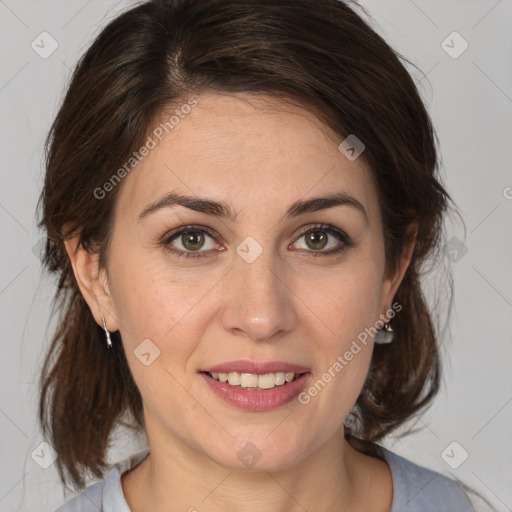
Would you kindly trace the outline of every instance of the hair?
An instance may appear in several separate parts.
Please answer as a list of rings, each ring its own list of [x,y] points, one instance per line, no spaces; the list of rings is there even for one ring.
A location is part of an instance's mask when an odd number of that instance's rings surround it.
[[[387,268],[394,269],[410,237],[416,238],[411,261],[394,299],[403,308],[392,320],[395,336],[392,344],[375,345],[366,382],[345,427],[345,438],[359,450],[378,457],[373,445],[429,404],[440,387],[440,364],[438,335],[420,283],[424,263],[438,254],[443,231],[443,217],[451,200],[440,182],[436,135],[422,99],[404,64],[406,60],[389,46],[353,7],[339,0],[155,0],[138,4],[109,22],[80,59],[45,144],[46,176],[39,203],[39,224],[47,233],[43,265],[59,277],[53,312],[59,314],[58,325],[45,358],[40,379],[39,418],[44,435],[58,452],[57,469],[64,485],[67,479],[78,489],[85,487],[85,472],[103,479],[111,431],[121,424],[140,431],[144,429],[141,395],[132,377],[118,332],[113,333],[114,350],[106,348],[103,329],[97,324],[78,287],[63,241],[74,235],[79,246],[98,255],[100,267],[105,267],[114,207],[120,184],[99,200],[93,191],[103,186],[148,136],[164,112],[204,93],[266,95],[306,108],[343,139],[352,133],[366,145],[363,155],[374,174],[382,216]],[[416,234],[409,228],[416,221]]]

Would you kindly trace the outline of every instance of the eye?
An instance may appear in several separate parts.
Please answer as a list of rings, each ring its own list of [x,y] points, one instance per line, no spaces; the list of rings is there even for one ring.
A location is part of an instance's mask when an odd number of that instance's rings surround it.
[[[214,231],[205,227],[185,226],[166,235],[162,243],[169,251],[179,257],[183,256],[188,257],[200,257],[208,250],[215,249],[218,236]]]
[[[345,233],[331,225],[325,224],[317,224],[319,225],[309,226],[301,232],[296,242],[290,246],[296,248],[299,240],[304,238],[306,247],[298,247],[301,250],[305,250],[309,253],[308,256],[328,256],[345,250],[355,245]]]
[[[331,225],[324,224],[311,225],[302,230],[297,239],[290,247],[307,253],[308,257],[327,256],[339,253],[356,245],[345,233]],[[161,242],[169,252],[178,257],[206,257],[206,253],[211,250],[225,250],[218,247],[217,241],[220,237],[216,232],[206,227],[189,225],[177,229],[166,235]],[[306,247],[298,247],[299,241],[304,237]]]

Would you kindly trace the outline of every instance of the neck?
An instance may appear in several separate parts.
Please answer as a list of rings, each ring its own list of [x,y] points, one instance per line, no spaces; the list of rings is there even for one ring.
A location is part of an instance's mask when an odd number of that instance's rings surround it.
[[[356,511],[369,510],[388,512],[391,506],[392,492],[391,474],[387,463],[359,453],[346,442],[341,428],[326,442],[301,460],[300,464],[278,471],[267,471],[233,470],[222,466],[186,445],[175,440],[163,450],[161,443],[152,448],[150,443],[150,455],[140,464],[122,477],[123,490],[130,509],[134,512],[145,510],[173,512],[177,511],[202,512],[247,512],[261,509],[270,512],[290,512],[346,510]]]

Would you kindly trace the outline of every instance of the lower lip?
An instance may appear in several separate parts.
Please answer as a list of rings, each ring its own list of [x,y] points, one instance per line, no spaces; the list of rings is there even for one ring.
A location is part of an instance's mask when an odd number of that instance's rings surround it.
[[[303,374],[294,381],[266,390],[246,390],[234,387],[228,384],[215,379],[204,373],[200,373],[201,377],[216,394],[230,404],[244,410],[258,412],[271,410],[281,406],[293,400],[301,391],[304,387],[310,374],[309,372]]]

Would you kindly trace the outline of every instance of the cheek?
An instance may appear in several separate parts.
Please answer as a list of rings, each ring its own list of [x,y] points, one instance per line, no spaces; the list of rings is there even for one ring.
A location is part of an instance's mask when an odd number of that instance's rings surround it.
[[[315,323],[316,329],[318,368],[302,398],[304,404],[308,403],[322,416],[320,411],[329,412],[322,422],[327,430],[340,424],[352,408],[360,392],[366,378],[372,355],[372,328],[378,318],[380,283],[380,266],[370,258],[361,257],[356,264],[354,259],[349,269],[341,269],[336,278],[315,280],[320,286],[315,286],[315,293],[309,294],[307,304],[317,318]]]
[[[200,330],[223,306],[222,278],[225,272],[220,266],[180,267],[176,264],[172,265],[163,257],[148,257],[147,251],[115,250],[116,259],[112,261],[110,274],[117,315],[124,341],[133,347],[148,337],[160,345],[179,338],[181,351],[187,352],[187,339],[200,339]],[[309,330],[319,346],[320,353],[329,358],[345,351],[345,346],[367,327],[374,323],[378,315],[378,301],[380,289],[380,264],[365,250],[339,264],[322,267],[303,262],[283,278],[293,293],[283,300],[289,302],[284,306],[293,308],[298,320],[298,328]]]
[[[304,274],[297,286],[303,290],[297,294],[303,298],[306,308],[314,313],[317,319],[316,323],[324,328],[326,335],[323,339],[324,347],[329,347],[332,358],[332,351],[338,352],[344,350],[345,345],[355,338],[366,328],[372,326],[378,317],[379,313],[381,274],[380,266],[370,258],[360,257],[358,262],[355,257],[347,265],[343,265],[334,271],[330,269],[323,274],[312,276]]]
[[[197,405],[183,389],[180,383],[184,381],[189,359],[194,352],[201,337],[198,301],[207,291],[199,281],[177,279],[174,272],[158,258],[138,257],[136,250],[116,266],[112,266],[111,279],[117,314],[126,355],[132,375],[142,395],[145,406],[155,413],[168,414],[167,408],[181,411],[184,415],[197,413],[193,410]],[[166,404],[161,411],[162,404]]]
[[[179,332],[185,321],[190,327],[190,320],[193,316],[194,309],[207,290],[207,283],[194,279],[180,277],[180,273],[173,271],[163,258],[150,258],[143,254],[133,253],[113,269],[111,278],[115,300],[116,312],[122,331],[131,344],[146,338],[154,339],[161,343],[165,339],[173,338],[173,333]]]

